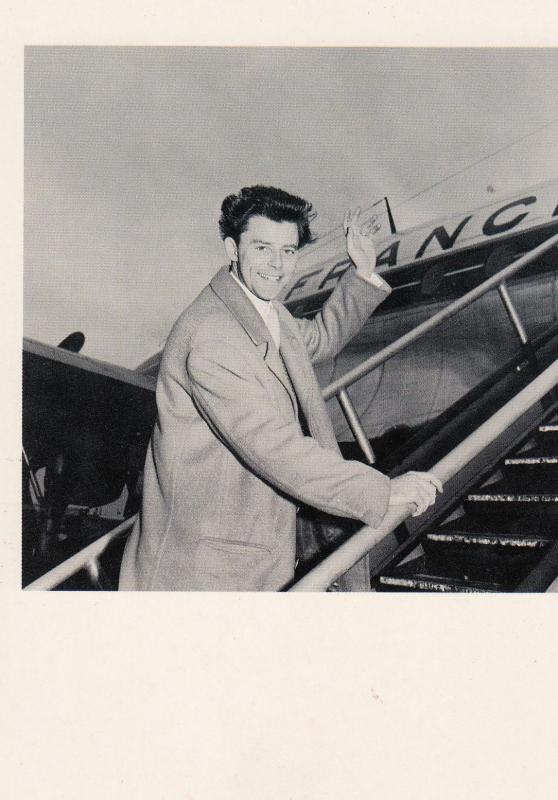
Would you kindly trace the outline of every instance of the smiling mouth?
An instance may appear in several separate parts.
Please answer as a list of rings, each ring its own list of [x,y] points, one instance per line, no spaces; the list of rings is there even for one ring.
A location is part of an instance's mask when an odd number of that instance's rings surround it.
[[[270,281],[279,282],[282,276],[280,275],[276,275],[258,272],[258,276],[266,280]]]

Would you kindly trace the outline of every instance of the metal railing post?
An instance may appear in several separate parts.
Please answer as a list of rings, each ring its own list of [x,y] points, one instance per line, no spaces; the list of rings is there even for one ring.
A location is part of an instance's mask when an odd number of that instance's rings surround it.
[[[350,428],[367,461],[372,466],[375,462],[375,457],[372,448],[361,423],[355,408],[347,393],[346,389],[342,389],[337,395],[338,400]]]
[[[93,557],[86,565],[86,569],[91,580],[95,584],[99,582],[100,572],[98,559]]]
[[[25,464],[29,474],[29,480],[37,501],[40,506],[44,504],[44,495],[41,491],[36,477],[32,469],[27,455],[24,447],[22,447],[22,453]]]
[[[517,310],[511,298],[505,281],[498,286],[498,291],[509,318],[522,344],[526,345],[529,340],[524,326]]]

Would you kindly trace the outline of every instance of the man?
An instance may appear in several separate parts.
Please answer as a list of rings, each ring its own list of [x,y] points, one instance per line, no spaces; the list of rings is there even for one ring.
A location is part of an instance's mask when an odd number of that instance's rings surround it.
[[[296,508],[301,502],[335,515],[358,519],[372,526],[378,525],[390,504],[415,503],[418,514],[434,501],[439,481],[426,473],[411,473],[391,481],[373,468],[341,457],[311,364],[334,356],[356,333],[375,308],[391,290],[375,272],[375,251],[366,226],[361,228],[359,212],[347,213],[345,220],[348,253],[353,263],[314,320],[295,320],[276,298],[294,272],[298,248],[310,240],[311,204],[276,188],[253,186],[225,198],[219,226],[231,267],[223,267],[174,325],[163,353],[157,387],[158,416],[146,458],[142,511],[126,545],[120,576],[120,589],[167,590],[279,590],[291,582],[294,574]]]

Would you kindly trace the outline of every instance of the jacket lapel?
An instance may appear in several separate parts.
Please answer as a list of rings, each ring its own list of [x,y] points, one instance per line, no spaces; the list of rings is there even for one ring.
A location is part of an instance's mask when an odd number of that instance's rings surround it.
[[[283,322],[282,318],[280,318],[280,350],[282,358],[295,393],[301,408],[308,419],[308,395],[310,387],[304,361],[308,359],[305,353],[300,351],[300,344],[289,329]]]
[[[283,385],[289,394],[296,416],[298,417],[297,399],[293,385],[281,356],[273,341],[268,342],[267,352],[264,357],[265,362],[268,367]]]
[[[279,304],[275,304],[279,314],[281,333],[281,353],[289,376],[301,408],[305,416],[311,435],[323,446],[339,452],[339,449],[328,412],[321,396],[321,391],[307,353],[304,343],[298,334],[298,327],[287,310]]]
[[[307,353],[304,343],[300,337],[296,323],[280,302],[273,302],[279,317],[280,327],[280,354],[270,332],[259,313],[242,290],[230,275],[228,266],[225,266],[215,275],[210,284],[211,288],[227,307],[247,333],[260,353],[267,367],[281,383],[290,396],[295,414],[298,418],[298,404],[304,413],[312,436],[323,446],[340,452],[326,407],[321,397],[321,391]]]
[[[212,289],[228,308],[252,340],[261,354],[266,365],[283,385],[290,397],[294,410],[297,415],[297,402],[293,387],[270,332],[259,313],[242,290],[230,275],[229,269],[226,265],[215,275],[210,284]]]
[[[210,287],[228,308],[256,345],[271,341],[271,335],[262,318],[248,298],[229,273],[229,268],[225,266],[219,270],[210,283]]]

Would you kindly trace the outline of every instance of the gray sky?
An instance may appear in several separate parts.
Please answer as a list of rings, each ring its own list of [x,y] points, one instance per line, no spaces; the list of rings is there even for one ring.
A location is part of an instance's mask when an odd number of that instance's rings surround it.
[[[251,183],[274,184],[308,198],[319,212],[315,227],[319,234],[339,225],[347,205],[368,205],[385,195],[390,198],[399,230],[479,205],[558,176],[558,50],[515,50],[199,48],[27,48],[25,76],[25,229],[24,334],[54,344],[77,328],[86,334],[85,354],[132,367],[161,347],[173,321],[225,261],[216,225],[223,196]],[[511,147],[407,202],[409,197],[515,141]]]

